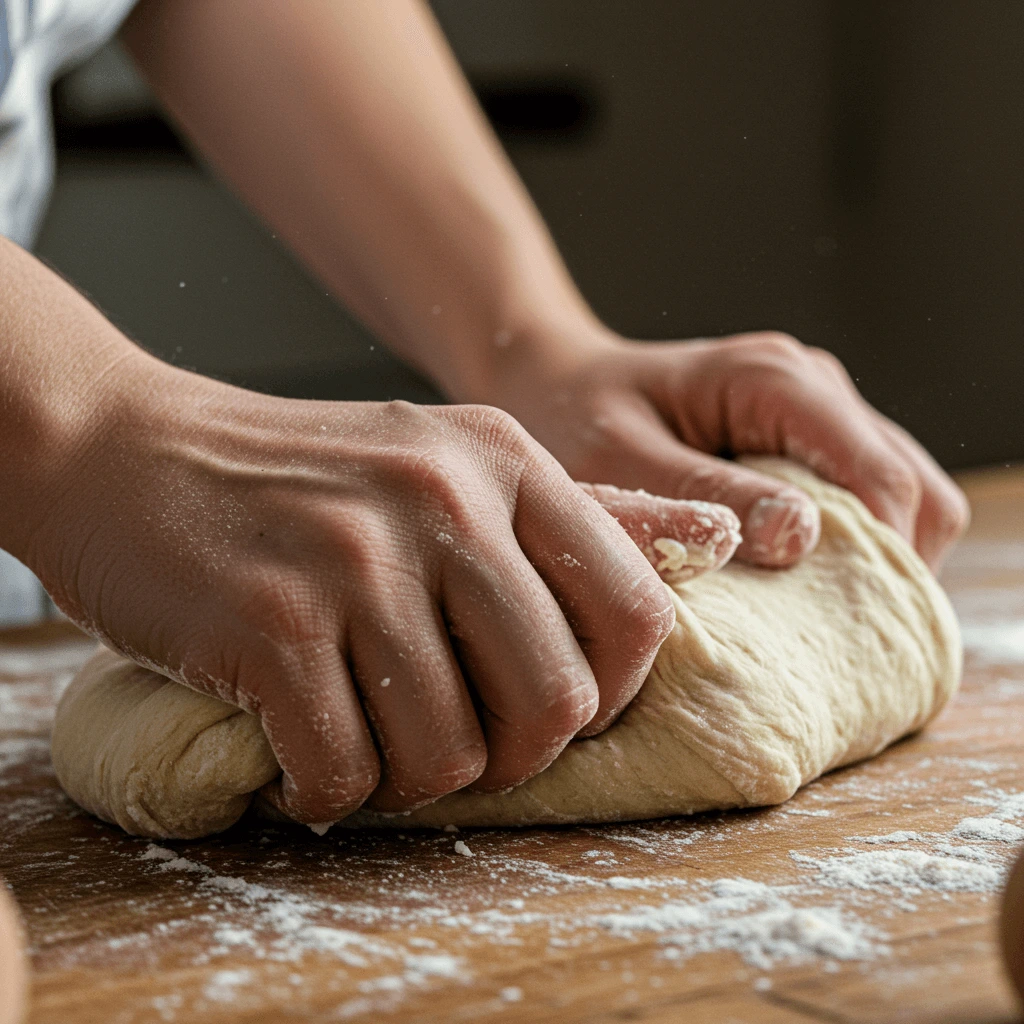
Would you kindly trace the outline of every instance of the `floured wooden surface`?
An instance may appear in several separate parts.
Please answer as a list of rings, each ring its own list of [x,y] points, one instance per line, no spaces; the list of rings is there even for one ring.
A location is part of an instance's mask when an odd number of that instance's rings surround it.
[[[812,784],[785,807],[623,827],[316,836],[252,825],[203,842],[154,844],[131,838],[82,814],[57,790],[45,741],[54,701],[90,647],[66,633],[12,634],[0,640],[0,865],[22,906],[30,937],[35,981],[31,1022],[261,1021],[293,1016],[317,1020],[688,1021],[1011,1021],[1018,1017],[993,941],[1002,875],[1024,834],[1024,529],[1024,472],[975,478],[975,527],[945,576],[963,620],[968,659],[963,692],[930,730],[875,759]]]

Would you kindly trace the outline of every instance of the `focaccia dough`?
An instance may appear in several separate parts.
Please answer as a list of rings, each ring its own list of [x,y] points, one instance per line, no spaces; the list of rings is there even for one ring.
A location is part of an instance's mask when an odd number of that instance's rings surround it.
[[[355,813],[344,824],[388,826],[515,825],[642,819],[716,809],[781,803],[804,784],[831,769],[866,758],[927,723],[945,704],[960,681],[961,649],[956,619],[942,590],[909,544],[871,515],[854,496],[781,459],[749,460],[750,465],[802,487],[820,505],[823,535],[815,552],[788,570],[760,569],[736,562],[671,590],[677,620],[640,692],[614,725],[597,737],[571,743],[546,771],[504,795],[458,792],[405,816]],[[82,806],[136,834],[164,837],[196,837],[224,829],[242,815],[254,792],[280,772],[256,718],[103,651],[82,670],[60,703],[53,738],[54,765],[63,788]]]

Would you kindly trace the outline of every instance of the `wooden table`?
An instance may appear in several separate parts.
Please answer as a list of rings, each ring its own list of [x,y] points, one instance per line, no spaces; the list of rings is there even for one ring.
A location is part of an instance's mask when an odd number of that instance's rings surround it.
[[[822,778],[782,808],[610,827],[440,833],[314,835],[247,824],[211,841],[153,844],[127,836],[80,813],[58,790],[49,764],[46,738],[54,700],[91,645],[61,626],[5,636],[0,643],[0,864],[25,913],[34,972],[32,1024],[306,1020],[487,1021],[994,1022],[1020,1019],[993,942],[999,883],[1024,823],[1024,529],[1024,470],[973,475],[965,480],[977,510],[971,534],[944,575],[964,623],[969,652],[963,692],[934,726],[872,761]],[[455,851],[461,839],[472,857]]]

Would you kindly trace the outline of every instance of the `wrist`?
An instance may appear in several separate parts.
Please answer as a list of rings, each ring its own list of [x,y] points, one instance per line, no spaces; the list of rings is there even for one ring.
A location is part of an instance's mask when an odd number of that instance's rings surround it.
[[[71,533],[83,528],[90,480],[98,484],[105,473],[101,464],[114,462],[110,443],[114,423],[124,418],[126,408],[144,399],[148,385],[146,363],[161,365],[106,323],[105,336],[82,341],[88,348],[88,360],[72,360],[40,375],[34,387],[19,385],[17,394],[7,406],[2,458],[8,499],[0,523],[0,543],[45,580],[50,578]]]
[[[518,329],[509,333],[503,345],[490,355],[487,375],[480,393],[471,400],[503,408],[520,418],[523,409],[534,402],[550,402],[554,393],[577,374],[582,367],[623,348],[629,343],[599,322],[588,309],[586,315],[551,317],[524,322]]]
[[[623,340],[603,325],[581,299],[578,303],[565,303],[555,307],[542,308],[539,304],[527,305],[494,321],[500,325],[480,341],[453,374],[455,381],[446,386],[446,392],[454,402],[486,404],[510,410],[520,399],[554,384],[597,355],[615,349]]]

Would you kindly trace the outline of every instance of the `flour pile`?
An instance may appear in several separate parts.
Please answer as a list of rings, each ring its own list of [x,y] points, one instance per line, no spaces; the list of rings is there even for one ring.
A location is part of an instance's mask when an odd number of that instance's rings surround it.
[[[722,879],[709,885],[712,898],[697,902],[676,901],[598,917],[595,922],[619,937],[633,938],[637,933],[652,932],[663,936],[666,959],[680,960],[702,953],[730,950],[739,954],[750,965],[767,970],[780,961],[800,962],[818,958],[843,961],[872,959],[889,953],[879,936],[860,921],[833,907],[798,907],[786,895],[799,893],[799,886],[775,887],[745,879]]]

